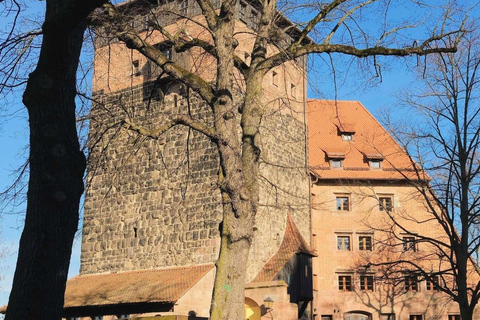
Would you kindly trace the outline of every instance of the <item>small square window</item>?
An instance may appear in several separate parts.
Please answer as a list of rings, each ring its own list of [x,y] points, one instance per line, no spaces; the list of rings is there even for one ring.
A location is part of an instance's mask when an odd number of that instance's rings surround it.
[[[364,251],[372,251],[372,237],[370,236],[359,236],[359,250]]]
[[[351,246],[350,245],[350,236],[337,236],[337,249],[343,251],[350,251]]]
[[[403,240],[403,250],[404,252],[409,251],[416,252],[417,250],[415,237],[403,237],[402,242]]]
[[[330,166],[333,168],[342,168],[343,166],[343,159],[331,159],[330,162]]]
[[[418,291],[418,280],[416,275],[407,275],[404,280],[405,282],[405,290],[408,291]]]
[[[395,315],[394,313],[390,313],[388,314],[381,314],[380,319],[383,320],[395,320]]]
[[[343,141],[353,141],[353,134],[349,133],[342,133],[342,135],[341,136]]]
[[[336,210],[339,211],[349,211],[350,209],[349,200],[349,196],[343,195],[339,196],[336,196]]]
[[[272,71],[272,83],[274,86],[278,86],[278,73],[274,71]]]
[[[340,275],[339,277],[338,275],[339,290],[342,291],[352,291],[352,276],[348,275]]]
[[[409,318],[409,320],[423,320],[423,315],[410,315]]]
[[[378,159],[371,159],[369,162],[371,170],[372,169],[381,169],[382,160]]]
[[[361,275],[360,278],[360,289],[364,291],[373,291],[374,287],[373,285],[374,279],[374,277],[370,275]]]
[[[438,291],[439,276],[429,276],[432,278],[427,278],[426,281],[426,290],[429,291]]]
[[[393,207],[393,198],[390,196],[380,196],[379,199],[379,210],[388,212],[392,211]]]

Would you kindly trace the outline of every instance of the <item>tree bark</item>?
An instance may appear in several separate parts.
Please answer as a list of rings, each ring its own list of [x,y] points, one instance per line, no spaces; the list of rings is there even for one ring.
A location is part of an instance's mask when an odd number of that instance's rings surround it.
[[[37,67],[30,75],[23,101],[28,110],[30,129],[30,173],[27,197],[27,209],[24,229],[21,237],[16,268],[5,320],[20,319],[61,319],[63,312],[64,294],[73,240],[78,224],[79,201],[84,189],[83,178],[86,163],[84,154],[80,149],[76,128],[75,106],[76,86],[76,73],[86,25],[84,20],[100,1],[56,0],[48,0],[45,21],[43,25],[43,40]]]

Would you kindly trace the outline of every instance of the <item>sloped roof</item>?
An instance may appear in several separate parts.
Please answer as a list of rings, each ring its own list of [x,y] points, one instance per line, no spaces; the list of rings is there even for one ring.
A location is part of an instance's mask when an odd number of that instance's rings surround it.
[[[283,240],[278,250],[275,254],[265,265],[252,282],[257,282],[272,281],[294,254],[299,253],[303,253],[315,256],[314,252],[307,243],[296,226],[289,213],[287,215],[287,219],[285,232]]]
[[[391,180],[404,180],[405,176],[411,179],[418,179],[413,165],[405,151],[359,101],[308,100],[309,147],[309,164],[311,172],[320,179]],[[343,168],[330,168],[329,161],[333,154],[344,153]],[[347,128],[355,131],[352,141],[343,141],[340,128]],[[370,169],[368,159],[382,159],[382,169]],[[426,175],[421,179],[430,179]]]
[[[65,295],[65,308],[90,306],[99,306],[125,304],[140,303],[170,303],[175,302],[213,268],[213,264],[162,269],[125,272],[105,274],[85,275],[81,275],[68,280]]]

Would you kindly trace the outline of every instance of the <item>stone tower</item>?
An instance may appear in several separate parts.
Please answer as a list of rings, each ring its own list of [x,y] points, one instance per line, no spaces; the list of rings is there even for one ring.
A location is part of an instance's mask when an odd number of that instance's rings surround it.
[[[167,77],[141,55],[127,48],[116,40],[99,37],[96,41],[93,88],[95,101],[91,114],[89,149],[88,187],[85,202],[81,263],[81,275],[89,274],[193,265],[215,262],[219,249],[219,225],[222,215],[222,206],[217,184],[219,167],[216,146],[208,139],[197,132],[181,126],[174,127],[158,139],[152,139],[124,129],[121,124],[125,119],[149,128],[162,126],[162,120],[174,113],[187,114],[195,119],[207,122],[212,121],[211,110],[191,90]],[[262,121],[261,208],[256,217],[255,239],[252,245],[248,270],[249,280],[253,279],[280,247],[285,229],[288,212],[305,239],[310,240],[309,182],[307,173],[305,108],[306,98],[305,60],[300,59],[272,70],[264,79],[264,94],[267,111]],[[178,64],[208,80],[215,78],[215,60],[195,48],[183,53],[176,53],[163,37],[149,28],[146,16],[139,5],[138,12],[131,22],[132,26]],[[179,32],[187,38],[205,38],[205,31],[188,19],[178,19],[178,14],[195,18],[201,14],[195,2],[184,0],[149,6],[148,10],[171,33]],[[247,63],[253,44],[251,33],[258,21],[258,12],[251,3],[241,1],[237,29],[250,32],[239,33],[237,52]],[[136,9],[137,0],[124,4],[130,10]],[[290,42],[288,35],[281,35],[280,41]],[[166,5],[176,14],[164,14]],[[237,93],[241,94],[241,79]]]

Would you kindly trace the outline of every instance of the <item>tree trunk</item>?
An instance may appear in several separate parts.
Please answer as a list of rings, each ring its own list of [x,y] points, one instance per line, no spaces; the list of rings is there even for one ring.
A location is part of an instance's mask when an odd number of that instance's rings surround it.
[[[27,209],[24,229],[21,237],[18,258],[5,320],[22,319],[61,319],[63,311],[64,295],[73,239],[78,225],[78,217],[79,201],[84,189],[83,178],[85,167],[85,156],[80,150],[76,128],[75,107],[76,85],[76,73],[86,25],[84,21],[87,16],[96,6],[95,1],[61,0],[48,0],[45,21],[43,25],[43,39],[38,63],[35,71],[30,74],[23,100],[29,114],[30,134],[30,173],[27,197]]]

